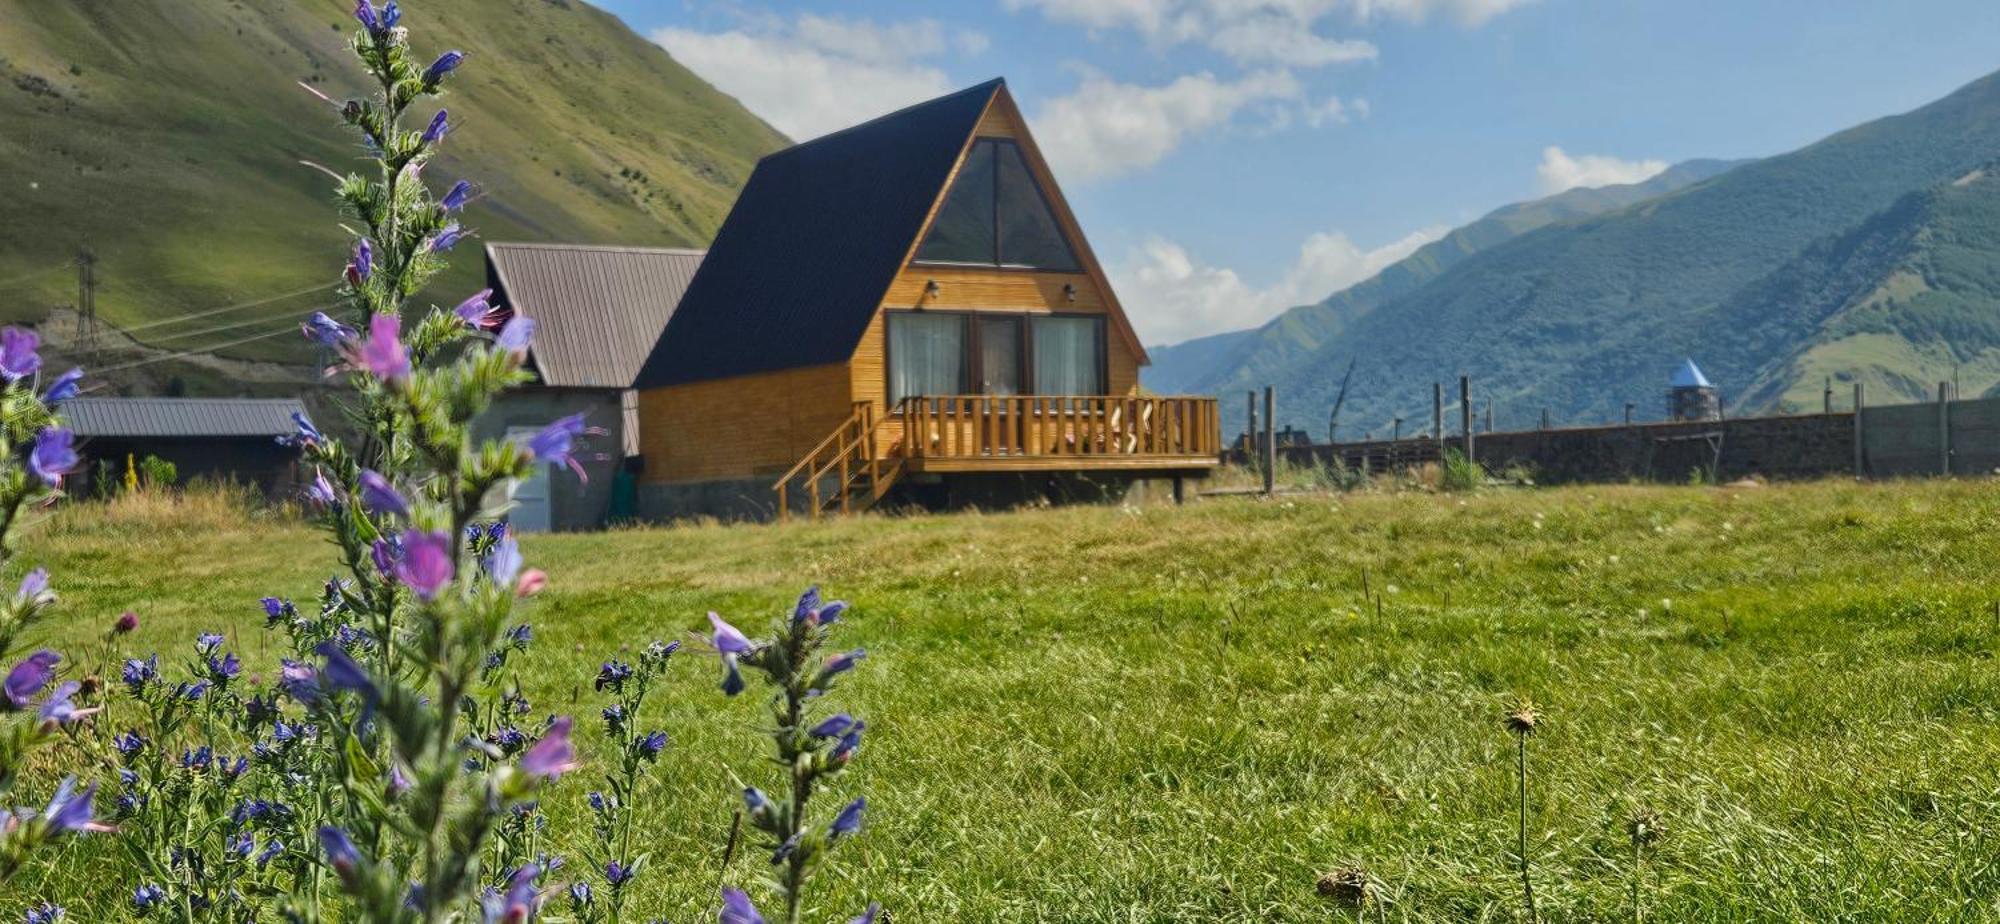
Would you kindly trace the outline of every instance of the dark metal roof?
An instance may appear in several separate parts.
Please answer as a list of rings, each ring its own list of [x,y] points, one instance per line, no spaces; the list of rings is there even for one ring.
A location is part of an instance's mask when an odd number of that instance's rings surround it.
[[[81,397],[62,402],[58,409],[62,419],[81,437],[272,437],[293,433],[295,426],[290,415],[305,412],[301,401],[294,399],[233,399]]]
[[[844,361],[852,355],[986,108],[1005,81],[994,80],[765,157],[757,166],[667,327],[636,379],[637,387],[647,388]]]
[[[544,384],[557,387],[629,389],[703,260],[703,251],[559,244],[489,243],[485,248],[496,301],[537,321],[531,359]]]

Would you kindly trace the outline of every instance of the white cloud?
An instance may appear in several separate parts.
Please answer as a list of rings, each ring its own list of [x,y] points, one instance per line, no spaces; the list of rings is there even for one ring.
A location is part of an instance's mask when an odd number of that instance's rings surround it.
[[[1538,183],[1543,193],[1552,194],[1579,187],[1589,188],[1642,182],[1666,170],[1669,165],[1666,161],[1653,159],[1635,161],[1600,155],[1571,156],[1558,146],[1550,146],[1544,149],[1542,161],[1537,168]]]
[[[1240,112],[1261,103],[1302,101],[1305,91],[1291,74],[1280,70],[1253,73],[1236,80],[1224,80],[1207,73],[1187,75],[1159,87],[1119,83],[1099,75],[1088,75],[1075,93],[1047,102],[1031,120],[1035,135],[1059,175],[1067,182],[1079,182],[1122,174],[1156,164],[1191,137],[1225,126]]]
[[[945,72],[925,62],[951,53],[974,56],[985,51],[990,41],[982,33],[948,28],[930,19],[884,25],[866,21],[804,14],[791,21],[762,16],[737,29],[713,33],[663,27],[651,37],[692,70],[796,140],[810,139],[949,92],[955,88]]]
[[[1265,288],[1251,285],[1232,269],[1206,264],[1178,244],[1164,238],[1152,237],[1110,270],[1116,290],[1146,343],[1171,343],[1215,333],[1258,326],[1294,306],[1316,302],[1368,278],[1446,232],[1442,227],[1421,230],[1374,249],[1362,249],[1340,232],[1315,233],[1302,244],[1297,259],[1281,280]]]
[[[1323,21],[1340,14],[1355,24],[1388,17],[1421,24],[1436,15],[1472,28],[1531,0],[1004,0],[1011,11],[1035,10],[1051,21],[1067,23],[1095,31],[1129,30],[1157,49],[1200,43],[1245,66],[1317,67],[1376,58],[1377,49],[1365,40],[1329,38],[1320,28]]]
[[[1464,26],[1476,27],[1512,9],[1526,5],[1534,0],[1354,0],[1357,13],[1364,18],[1385,15],[1413,22],[1424,22],[1434,15],[1449,17]]]

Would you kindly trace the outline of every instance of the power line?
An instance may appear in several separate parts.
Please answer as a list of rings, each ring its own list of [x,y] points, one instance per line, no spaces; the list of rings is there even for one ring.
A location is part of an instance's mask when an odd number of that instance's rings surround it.
[[[277,319],[270,317],[258,317],[247,320],[212,326],[194,330],[170,333],[153,338],[147,342],[156,344],[163,342],[225,332],[242,328],[268,324]],[[313,310],[323,310],[337,306],[331,305],[314,306]]]
[[[204,349],[190,350],[95,370],[91,370],[93,375],[101,375],[146,366],[157,363],[203,355],[210,355],[221,350],[292,333],[294,329],[290,324],[286,327],[270,332],[237,339],[208,347]]]
[[[315,292],[332,291],[335,287],[321,284],[278,295],[242,303],[215,308],[148,322],[134,326],[122,328],[122,332],[129,334],[134,332],[259,306],[273,303]]]
[[[0,290],[21,285],[26,283],[57,272],[68,269],[76,265],[76,260],[70,259],[59,264],[6,280],[0,282]]]

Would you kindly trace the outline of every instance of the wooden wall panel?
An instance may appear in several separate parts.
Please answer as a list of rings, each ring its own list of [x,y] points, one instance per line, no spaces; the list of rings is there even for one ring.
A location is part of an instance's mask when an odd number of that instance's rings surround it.
[[[639,395],[639,445],[645,461],[644,483],[670,483],[783,474],[851,414],[848,367],[842,363],[645,390]]]

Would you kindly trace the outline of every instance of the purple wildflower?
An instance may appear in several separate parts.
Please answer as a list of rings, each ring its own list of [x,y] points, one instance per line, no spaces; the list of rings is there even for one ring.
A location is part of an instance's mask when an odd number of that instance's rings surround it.
[[[123,757],[130,758],[141,752],[148,741],[134,729],[115,736],[111,739],[114,747]]]
[[[291,414],[295,429],[293,434],[277,438],[281,445],[309,448],[324,442],[324,436],[302,412],[295,411]]]
[[[442,253],[451,250],[466,234],[456,222],[447,225],[438,232],[431,240],[428,248],[431,253]]]
[[[383,27],[379,16],[371,0],[357,0],[354,15],[358,22],[371,33],[379,33]]]
[[[141,622],[135,611],[126,610],[113,624],[113,634],[122,635],[136,630]]]
[[[282,658],[280,675],[277,684],[284,693],[307,707],[315,707],[323,701],[323,692],[319,680],[318,671],[309,664]]]
[[[411,362],[406,349],[400,340],[401,319],[397,314],[375,314],[371,319],[369,337],[359,348],[349,347],[354,363],[380,379],[387,381],[399,381],[408,377],[411,371]]]
[[[513,583],[522,568],[523,562],[518,543],[512,536],[506,536],[495,542],[483,561],[483,565],[493,584],[500,587],[508,587]]]
[[[363,469],[359,476],[363,506],[374,514],[407,517],[410,511],[406,500],[384,476],[371,469]]]
[[[633,676],[633,669],[624,663],[615,659],[603,663],[594,681],[594,689],[598,692],[603,692],[608,689],[614,692],[622,691],[624,682]]]
[[[355,875],[361,860],[359,852],[346,833],[337,827],[330,825],[324,825],[319,828],[317,833],[321,848],[328,862],[343,879],[350,879]]]
[[[96,709],[79,709],[72,700],[82,687],[82,683],[75,681],[70,681],[62,684],[51,694],[39,709],[37,718],[41,722],[56,725],[67,725],[100,711]]]
[[[574,747],[569,738],[573,723],[568,716],[556,718],[542,739],[528,749],[520,760],[520,769],[531,776],[551,780],[557,779],[563,774],[579,767]]]
[[[73,367],[52,381],[44,393],[42,399],[45,404],[53,407],[78,395],[81,390],[80,383],[84,374],[82,369]]]
[[[467,180],[460,179],[440,200],[439,205],[444,212],[454,212],[460,210],[468,203],[473,190],[472,184]]]
[[[823,689],[837,676],[850,670],[861,660],[866,657],[866,649],[856,649],[851,651],[837,654],[830,657],[824,662],[820,671],[813,684],[814,689]]]
[[[24,924],[58,924],[66,915],[66,910],[62,907],[45,901],[25,912]]]
[[[483,924],[516,924],[527,921],[536,911],[539,903],[539,893],[534,881],[542,874],[542,866],[530,864],[517,869],[511,876],[506,890],[491,892],[481,900]]]
[[[325,659],[325,665],[321,672],[327,683],[336,689],[357,692],[370,707],[379,702],[381,694],[365,670],[334,642],[326,641],[317,646],[313,651]]]
[[[134,890],[131,900],[135,910],[143,917],[155,907],[163,903],[166,899],[166,892],[160,885],[149,883],[139,886]]]
[[[633,879],[636,874],[635,870],[617,860],[611,860],[605,866],[605,879],[614,889],[622,887]]]
[[[634,747],[640,757],[646,760],[655,760],[662,752],[670,740],[665,732],[656,730],[635,742]]]
[[[871,902],[861,915],[851,920],[848,924],[874,924],[882,909],[880,902]]]
[[[394,574],[398,581],[409,587],[423,600],[432,600],[453,580],[455,569],[451,537],[443,531],[425,531],[409,529],[400,536],[401,553],[394,565]]]
[[[34,474],[49,486],[58,486],[63,476],[78,466],[80,458],[74,447],[74,434],[68,429],[57,427],[48,427],[37,434],[30,454],[29,465]]]
[[[524,355],[531,345],[536,327],[536,323],[532,318],[517,314],[502,327],[496,341],[498,346],[510,354]]]
[[[845,734],[858,723],[850,714],[840,713],[826,719],[814,726],[809,733],[816,738],[836,738]]]
[[[21,328],[10,326],[0,330],[0,378],[5,378],[9,382],[15,382],[34,374],[40,369],[42,361],[37,351],[40,344],[40,338],[35,332]]]
[[[723,903],[718,916],[718,924],[766,924],[765,920],[751,902],[746,893],[736,889],[724,888],[721,892]]]
[[[574,455],[574,440],[580,436],[605,434],[604,429],[586,426],[584,413],[576,413],[552,422],[528,440],[525,449],[530,460],[565,465],[577,474],[582,481],[588,482],[587,474]]]
[[[865,796],[855,800],[843,808],[829,827],[829,837],[836,838],[853,835],[860,830],[865,806]]]
[[[36,652],[15,666],[0,685],[0,709],[17,710],[27,707],[32,699],[43,689],[54,676],[55,668],[62,658],[56,652],[44,649]]]
[[[372,277],[373,265],[373,252],[371,240],[363,238],[358,241],[350,261],[349,267],[351,276],[365,281]]]
[[[393,29],[399,24],[401,17],[401,11],[396,0],[389,0],[383,11],[382,18],[382,24],[385,29]]]
[[[75,791],[76,777],[70,776],[63,781],[43,814],[43,819],[54,831],[71,834],[110,831],[109,826],[96,822],[93,817],[92,802],[97,790],[97,784],[93,783],[80,792]]]
[[[156,653],[145,660],[129,659],[124,663],[121,674],[121,679],[132,693],[139,694],[158,677],[158,657]]]
[[[491,302],[493,290],[489,288],[479,291],[458,305],[453,311],[454,315],[473,329],[488,329],[495,325],[496,308]]]
[[[440,109],[435,115],[421,136],[422,143],[426,145],[434,144],[442,139],[448,129],[448,110]]]
[[[466,56],[462,51],[452,50],[441,55],[428,67],[423,76],[425,83],[434,86],[441,81],[443,77],[455,70],[462,64]]]
[[[733,696],[741,692],[745,685],[738,667],[738,657],[753,650],[753,646],[742,632],[723,620],[718,614],[711,612],[709,618],[714,629],[711,641],[721,657],[725,668],[725,675],[722,688],[726,695]]]
[[[41,599],[49,591],[50,575],[46,568],[38,567],[24,576],[18,587],[15,599],[18,604],[48,602]]]
[[[306,338],[324,347],[337,348],[344,342],[358,337],[358,332],[353,328],[335,320],[323,312],[314,312],[301,326],[302,332]]]

